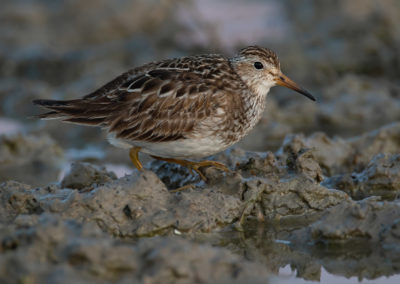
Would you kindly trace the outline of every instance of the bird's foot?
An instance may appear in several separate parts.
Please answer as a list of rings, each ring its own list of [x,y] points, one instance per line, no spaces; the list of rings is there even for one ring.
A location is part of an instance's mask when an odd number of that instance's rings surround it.
[[[164,158],[155,156],[151,156],[154,158],[159,160],[163,160],[163,161],[175,163],[185,167],[189,169],[192,175],[194,170],[203,180],[207,180],[207,179],[200,170],[200,168],[205,167],[213,167],[217,168],[226,172],[230,172],[230,170],[223,164],[219,162],[208,160],[199,162],[195,162],[186,160],[182,160],[169,158]]]
[[[178,188],[170,190],[169,191],[170,193],[174,193],[179,192],[190,189],[193,189],[197,187],[193,184],[187,184],[189,185],[182,186]]]
[[[209,160],[205,160],[205,161],[198,162],[194,162],[188,161],[186,161],[190,163],[188,164],[190,165],[186,166],[193,174],[193,170],[194,171],[199,174],[200,177],[204,180],[206,180],[206,178],[200,170],[200,168],[205,167],[214,167],[221,170],[225,172],[230,172],[230,170],[223,164],[219,162]]]

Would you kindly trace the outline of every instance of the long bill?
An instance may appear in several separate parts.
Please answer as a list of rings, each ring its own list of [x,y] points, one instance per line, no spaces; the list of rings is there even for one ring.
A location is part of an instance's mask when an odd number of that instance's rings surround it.
[[[302,88],[297,84],[285,75],[281,73],[275,80],[275,81],[278,85],[286,87],[291,89],[305,96],[313,101],[317,101],[316,100],[313,95],[312,95],[306,90]]]

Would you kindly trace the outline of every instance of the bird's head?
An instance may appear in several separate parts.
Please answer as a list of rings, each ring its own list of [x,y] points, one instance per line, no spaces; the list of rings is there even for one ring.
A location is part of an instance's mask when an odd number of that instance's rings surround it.
[[[230,59],[233,67],[236,72],[252,91],[259,95],[266,95],[271,87],[278,85],[290,88],[314,101],[316,100],[309,92],[302,88],[281,72],[279,59],[275,53],[271,49],[255,46],[250,46],[243,49],[234,57]]]

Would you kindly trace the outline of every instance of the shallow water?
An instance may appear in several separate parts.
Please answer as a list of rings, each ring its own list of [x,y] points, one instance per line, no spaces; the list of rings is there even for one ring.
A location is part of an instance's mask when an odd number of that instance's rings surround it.
[[[323,283],[334,284],[339,283],[350,284],[355,283],[353,284],[362,283],[370,284],[377,283],[394,284],[400,282],[400,275],[394,275],[386,277],[387,276],[382,276],[372,280],[366,279],[361,279],[355,276],[353,277],[346,277],[334,274],[327,271],[323,268],[321,268],[321,273],[320,277],[319,282]],[[279,273],[279,277],[271,279],[271,283],[283,284],[284,283],[293,283],[297,284],[306,283],[315,283],[315,280],[305,280],[302,278],[296,277],[296,271],[291,269],[290,265],[288,265],[280,269]]]
[[[277,274],[272,283],[309,283],[317,281],[323,283],[396,283],[400,280],[399,271],[398,247],[383,247],[378,244],[364,240],[320,243],[302,242],[302,235],[301,228],[296,229],[291,226],[281,226],[254,220],[247,223],[242,233],[235,230],[228,230],[207,240],[207,235],[202,240],[206,242],[210,242],[215,246],[225,247],[249,260],[263,263],[267,269]],[[298,226],[298,222],[293,223]]]

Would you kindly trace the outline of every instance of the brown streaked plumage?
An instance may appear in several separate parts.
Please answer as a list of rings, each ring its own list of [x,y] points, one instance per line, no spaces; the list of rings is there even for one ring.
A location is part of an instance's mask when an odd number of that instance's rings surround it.
[[[150,63],[124,73],[94,92],[79,99],[65,101],[49,100],[36,100],[32,102],[45,107],[51,110],[36,117],[44,119],[61,119],[66,122],[102,127],[107,130],[110,143],[120,147],[131,148],[130,157],[135,166],[140,170],[142,166],[138,158],[138,151],[146,152],[156,158],[178,163],[196,171],[203,177],[198,169],[204,166],[214,166],[227,171],[224,165],[213,161],[193,162],[181,160],[187,158],[199,158],[217,153],[237,142],[253,128],[260,118],[264,109],[264,100],[270,88],[277,84],[291,88],[315,101],[315,99],[307,92],[281,73],[279,60],[274,52],[269,49],[255,46],[251,46],[241,50],[236,57],[230,58],[214,54],[185,57]]]

